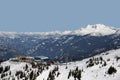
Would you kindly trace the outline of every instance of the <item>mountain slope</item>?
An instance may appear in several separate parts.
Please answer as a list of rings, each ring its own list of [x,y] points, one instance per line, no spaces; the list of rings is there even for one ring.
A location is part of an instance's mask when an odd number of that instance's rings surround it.
[[[92,57],[87,59],[81,60],[83,61],[72,62],[68,63],[67,67],[68,67],[66,70],[66,65],[62,64],[64,65],[59,65],[59,71],[57,72],[61,72],[60,73],[59,77],[55,77],[55,80],[63,80],[61,79],[66,80],[74,80],[74,77],[72,76],[68,79],[68,77],[70,70],[73,71],[71,70],[76,70],[77,66],[79,71],[80,70],[82,71],[81,74],[81,80],[89,80],[87,79],[92,80],[119,80],[120,78],[119,73],[120,75],[120,59],[118,61],[116,57],[119,57],[120,58],[120,49],[116,50],[112,50],[101,54],[94,57]],[[44,78],[46,80],[47,78],[46,76],[50,75],[49,74],[49,72],[48,71],[44,71],[37,79],[37,80],[41,79],[42,80]],[[101,63],[95,64],[95,61],[93,66],[86,67],[90,64],[89,63],[90,59],[92,59],[94,61],[95,59],[99,59],[97,60]],[[109,75],[108,71],[111,66],[115,68],[117,70],[116,73],[110,74]],[[98,58],[101,58],[102,56],[103,61],[102,61]],[[106,65],[104,65],[104,62],[106,62]],[[52,71],[54,68],[53,66]],[[78,80],[77,78],[76,80]]]
[[[28,80],[29,80],[29,75],[33,70],[34,74],[32,75],[35,75],[36,74],[36,78],[34,76],[34,80],[37,79],[35,80],[52,80],[50,79],[55,80],[75,80],[74,77],[75,79],[75,73],[76,75],[76,80],[88,80],[88,79],[91,80],[119,80],[120,78],[119,73],[120,75],[120,49],[116,49],[118,50],[112,50],[102,53],[99,55],[85,59],[81,61],[71,62],[67,63],[67,67],[66,69],[66,64],[63,63],[63,64],[52,65],[47,68],[44,65],[44,70],[43,68],[42,72],[40,72],[38,71],[42,69],[40,68],[32,68],[32,65],[27,63],[19,63],[8,61],[1,63],[1,66],[5,67],[6,66],[10,66],[10,69],[4,73],[8,75],[1,78],[0,78],[1,80],[4,79],[9,79],[7,78],[11,79],[15,78],[15,80],[22,80],[26,77],[22,76],[21,75],[21,79],[20,76],[16,75],[16,72],[21,71],[22,71],[24,75],[25,72],[25,74],[28,78]],[[111,73],[109,71],[111,66],[116,70],[112,70]],[[11,72],[11,74],[10,75],[7,73]],[[4,74],[3,73],[1,74],[0,75]],[[28,65],[27,67],[25,66]],[[71,76],[70,74],[71,72]],[[78,76],[79,74],[79,78]],[[92,64],[94,65],[91,65]],[[38,76],[37,74],[38,73]]]
[[[21,55],[23,54],[19,51],[18,51],[15,49],[3,46],[4,45],[0,45],[0,60],[6,60],[10,58],[11,57],[15,57]]]
[[[70,31],[66,31],[62,32],[58,31],[48,32],[28,32],[22,33],[24,32],[19,33],[15,32],[0,32],[0,44],[11,48],[16,50],[19,51],[25,55],[32,56],[38,56],[40,55],[47,56],[52,59],[65,60],[66,54],[69,58],[69,60],[76,60],[83,59],[87,57],[95,55],[100,53],[106,51],[113,49],[116,49],[120,47],[120,29],[109,27],[101,24],[98,24],[94,25],[89,25],[85,28],[77,29],[79,30]],[[7,57],[10,58],[10,57],[11,56]],[[80,55],[82,56],[79,56]]]

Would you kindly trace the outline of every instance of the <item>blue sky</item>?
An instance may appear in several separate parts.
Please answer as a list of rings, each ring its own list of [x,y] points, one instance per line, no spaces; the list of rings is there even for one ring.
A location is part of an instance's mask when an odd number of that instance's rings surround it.
[[[60,31],[69,30],[73,30],[78,29],[81,27],[83,27],[89,24],[95,24],[99,23],[104,24],[110,26],[120,27],[120,0],[0,0],[0,31],[8,31],[27,32],[38,32],[59,30]]]

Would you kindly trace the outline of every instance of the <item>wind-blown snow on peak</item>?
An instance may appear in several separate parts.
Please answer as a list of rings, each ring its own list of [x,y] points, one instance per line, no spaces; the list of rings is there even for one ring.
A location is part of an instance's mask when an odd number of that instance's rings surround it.
[[[75,30],[74,33],[75,34],[85,35],[90,34],[93,36],[106,35],[110,35],[116,33],[117,29],[103,25],[104,24],[97,24],[95,25],[89,25],[85,28],[82,28],[78,30]]]

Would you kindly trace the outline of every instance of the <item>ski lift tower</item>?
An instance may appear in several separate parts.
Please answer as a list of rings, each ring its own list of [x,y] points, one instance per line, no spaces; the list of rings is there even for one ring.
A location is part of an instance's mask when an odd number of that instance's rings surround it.
[[[66,69],[67,69],[68,57],[68,53],[65,53],[65,57]]]

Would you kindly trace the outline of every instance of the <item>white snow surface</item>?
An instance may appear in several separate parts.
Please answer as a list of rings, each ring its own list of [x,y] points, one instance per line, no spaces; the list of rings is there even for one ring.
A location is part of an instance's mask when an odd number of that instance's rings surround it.
[[[42,36],[57,35],[85,35],[90,34],[92,36],[101,36],[115,34],[115,33],[120,34],[120,29],[112,27],[109,27],[102,24],[97,24],[93,25],[88,25],[88,26],[77,30],[71,31],[62,31],[64,32],[58,31],[44,32],[8,32],[2,31],[0,32],[0,36],[2,36],[11,38],[15,39],[14,38],[19,36],[20,35],[24,35],[22,34],[30,36],[34,35],[35,36]]]
[[[81,28],[80,30],[75,30],[74,32],[75,34],[79,34],[83,35],[90,34],[94,36],[96,36],[100,34],[101,35],[108,35],[116,33],[116,30],[114,28],[106,26],[102,24],[97,24],[95,25],[89,25],[85,28]]]
[[[86,60],[87,62],[90,58],[85,59],[81,61],[71,62],[68,63],[68,69],[66,69],[66,65],[64,64],[58,65],[59,67],[60,76],[55,78],[55,80],[75,80],[73,79],[75,78],[71,77],[68,79],[68,75],[70,70],[75,70],[76,67],[80,68],[78,69],[83,69],[81,80],[120,80],[120,60],[117,62],[115,58],[117,56],[119,56],[120,58],[120,49],[116,49],[118,50],[114,50],[108,51],[99,55],[93,57],[96,58],[102,56],[105,61],[107,61],[107,59],[109,59],[111,60],[107,62],[107,66],[101,67],[100,63],[99,65],[95,65],[92,67],[87,68],[86,65]],[[37,80],[47,80],[48,74],[49,76],[49,71],[50,71],[57,65],[53,65],[53,67],[52,65],[48,71],[44,71],[40,76],[38,76]],[[110,66],[111,66],[115,67],[117,71],[116,73],[111,75],[107,74],[107,72]],[[107,54],[108,53],[110,54]]]
[[[55,66],[58,66],[59,68],[60,75],[57,77],[55,77],[55,80],[75,80],[73,79],[75,78],[71,77],[68,79],[68,75],[70,70],[75,70],[76,68],[77,67],[82,70],[83,68],[83,72],[80,74],[82,74],[81,76],[81,80],[120,80],[120,60],[116,61],[116,58],[114,57],[119,56],[120,58],[120,49],[116,49],[118,50],[112,50],[99,54],[101,55],[94,56],[94,58],[102,57],[105,61],[106,61],[107,65],[102,67],[102,65],[101,64],[95,65],[91,67],[89,67],[87,68],[86,60],[87,62],[90,58],[85,59],[81,61],[71,62],[67,63],[68,68],[66,70],[66,65],[65,63],[59,64],[51,65],[48,70],[44,70],[37,78],[36,80],[47,80],[49,73],[49,72],[53,70]],[[31,67],[31,65],[27,63],[17,63],[17,62],[6,61],[6,62],[1,63],[1,67],[2,66],[10,65],[10,69],[13,76],[14,75],[16,71],[23,70],[23,66],[24,68],[26,64],[30,65],[29,66],[30,69]],[[116,67],[117,72],[111,75],[107,74],[107,72],[110,66],[114,67],[115,69]],[[110,61],[107,60],[110,59]],[[17,80],[17,78],[15,79]],[[36,70],[37,72],[37,69]],[[1,80],[1,77],[0,79]]]
[[[0,67],[1,65],[4,69],[6,65],[7,66],[10,66],[10,71],[4,72],[8,74],[9,74],[11,70],[11,76],[7,76],[3,78],[0,77],[0,80],[8,80],[12,80],[13,76],[15,80],[18,80],[18,78],[15,76],[16,72],[19,71],[23,71],[24,73],[24,69],[22,68],[25,68],[26,64],[30,67],[28,68],[31,69],[33,67],[29,64],[24,62],[14,62],[7,60],[9,61],[6,61],[0,64]],[[19,79],[19,80],[23,80],[21,79]],[[27,72],[26,75],[28,74]],[[0,73],[0,75],[1,75],[1,74]],[[8,79],[8,78],[9,78],[10,79]]]

